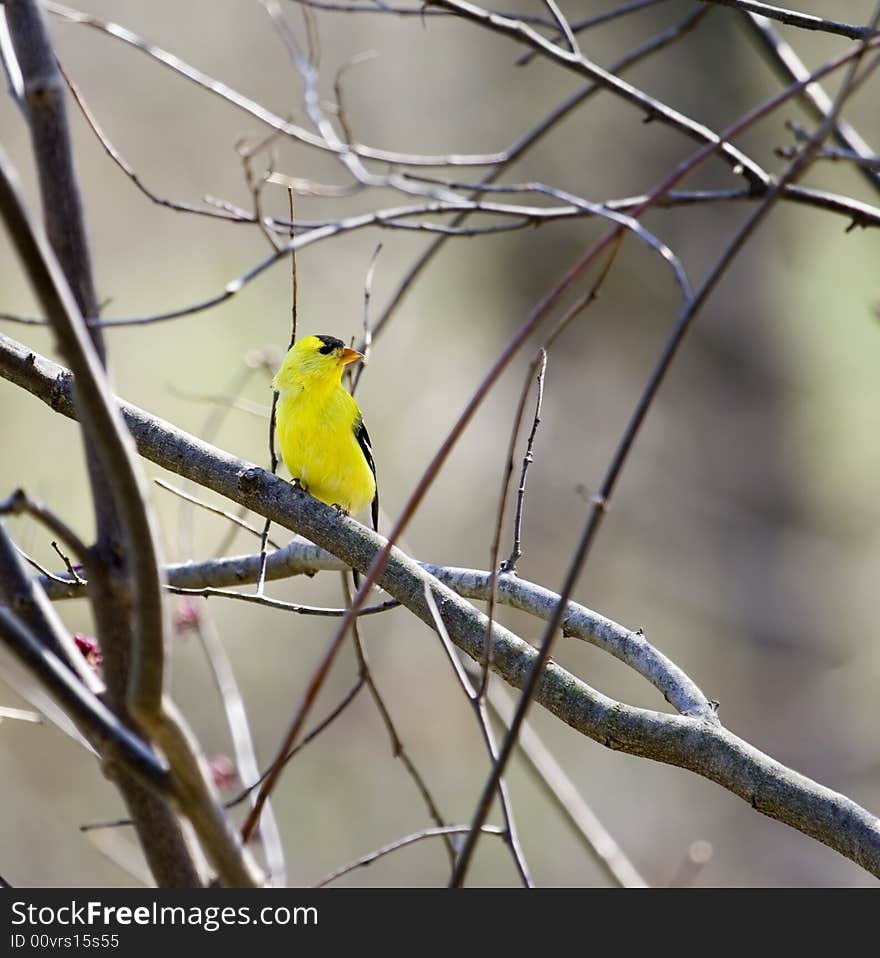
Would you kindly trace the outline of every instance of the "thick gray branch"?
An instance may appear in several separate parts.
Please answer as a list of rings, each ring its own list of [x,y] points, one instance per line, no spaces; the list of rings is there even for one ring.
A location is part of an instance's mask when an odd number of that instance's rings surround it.
[[[55,258],[30,218],[13,173],[4,155],[0,151],[0,205],[9,233],[46,315],[50,318],[59,348],[77,375],[76,403],[79,417],[87,427],[118,510],[133,574],[135,607],[135,675],[132,682],[146,707],[155,709],[163,692],[163,626],[158,556],[153,533],[153,523],[145,483],[136,464],[131,441],[107,384],[106,378],[86,333],[81,314]]]
[[[164,696],[164,625],[158,554],[150,504],[131,441],[64,275],[40,231],[32,223],[11,168],[0,150],[0,206],[13,243],[54,330],[60,348],[77,371],[76,410],[88,428],[103,475],[107,478],[119,515],[134,586],[134,635],[130,701],[136,719],[147,727],[169,759],[178,782],[178,797],[197,830],[208,854],[226,884],[248,886],[258,881],[248,855],[244,852],[211,790],[207,773],[191,747],[188,734],[168,708]],[[69,397],[73,413],[73,393]]]
[[[714,720],[714,706],[692,680],[674,663],[648,642],[641,630],[631,630],[578,603],[569,602],[562,624],[564,634],[593,644],[631,667],[657,688],[679,713]],[[256,583],[260,577],[261,555],[254,554],[166,565],[165,578],[169,586],[183,589],[222,588]],[[345,570],[346,564],[327,551],[305,540],[298,538],[268,556],[265,577],[271,581],[323,570]],[[515,575],[503,574],[497,577],[497,602],[548,620],[560,597],[550,590]],[[491,587],[489,572],[419,563],[427,572],[464,598],[488,601]],[[42,580],[49,597],[55,599],[81,597],[84,589],[67,576]],[[63,579],[68,579],[69,585],[65,588]]]
[[[149,508],[137,487],[137,470],[100,367],[107,364],[101,329],[83,325],[98,319],[98,307],[85,223],[65,105],[66,90],[41,12],[34,0],[7,0],[5,8],[12,50],[20,69],[25,105],[41,192],[46,233],[58,262],[48,257],[21,201],[9,196],[3,210],[30,278],[54,328],[60,349],[80,376],[83,434],[97,525],[97,540],[84,559],[95,585],[91,596],[97,631],[103,646],[108,705],[123,716],[129,687],[152,677],[161,684],[162,667],[158,567],[149,528]],[[201,883],[176,814],[160,797],[144,790],[123,767],[113,773],[135,821],[144,850],[156,880],[162,885],[191,886]],[[132,605],[130,579],[134,582],[135,601]],[[59,273],[63,274],[67,284],[59,284]],[[126,557],[120,561],[120,545]]]
[[[875,875],[880,876],[880,821],[855,802],[781,765],[710,719],[671,715],[629,706],[607,698],[552,662],[546,668],[535,699],[568,725],[607,747],[685,768],[720,784],[762,812],[834,848]],[[365,571],[384,542],[381,537],[262,469],[238,459],[129,404],[119,404],[142,455],[165,468],[194,481],[306,537],[358,570]],[[453,642],[477,661],[482,655],[488,618],[396,548],[378,583],[430,626],[433,617],[424,597],[425,584],[430,588]],[[71,378],[67,371],[0,334],[0,375],[25,388],[64,415],[72,417]],[[537,653],[534,648],[497,624],[493,628],[494,668],[509,684],[520,687],[528,675]]]
[[[80,311],[86,318],[97,318],[98,309],[80,194],[77,184],[65,105],[66,88],[60,72],[38,7],[30,0],[6,0],[5,7],[9,32],[23,80],[23,90],[40,182],[46,231],[64,273],[68,278]]]

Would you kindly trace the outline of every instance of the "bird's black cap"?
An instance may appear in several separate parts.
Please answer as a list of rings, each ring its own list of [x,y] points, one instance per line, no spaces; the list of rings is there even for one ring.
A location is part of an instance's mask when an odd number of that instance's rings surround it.
[[[316,338],[320,340],[324,345],[317,350],[322,354],[329,355],[335,350],[344,348],[344,344],[340,339],[326,335],[318,335]]]

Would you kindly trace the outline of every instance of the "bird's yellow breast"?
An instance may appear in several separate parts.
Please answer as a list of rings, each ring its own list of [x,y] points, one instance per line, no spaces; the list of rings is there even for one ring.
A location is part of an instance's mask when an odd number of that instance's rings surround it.
[[[352,513],[358,513],[372,502],[376,491],[375,478],[355,435],[355,427],[361,417],[355,401],[340,384],[328,392],[293,386],[282,391],[278,402],[276,432],[281,455],[292,477],[299,480],[309,493],[328,505],[337,505]]]

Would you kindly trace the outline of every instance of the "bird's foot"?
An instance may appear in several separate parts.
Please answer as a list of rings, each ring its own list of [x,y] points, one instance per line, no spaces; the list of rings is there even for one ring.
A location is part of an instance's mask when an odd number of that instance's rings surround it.
[[[349,511],[337,503],[333,503],[331,508],[335,509],[338,514],[348,517],[351,513]]]

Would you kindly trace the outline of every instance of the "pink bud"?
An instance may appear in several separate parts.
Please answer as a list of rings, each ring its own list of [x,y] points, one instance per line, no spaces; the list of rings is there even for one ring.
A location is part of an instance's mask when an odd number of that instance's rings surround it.
[[[195,602],[188,598],[183,598],[178,602],[174,624],[176,634],[181,635],[191,630],[198,628],[201,620],[201,612],[199,607]]]
[[[241,787],[241,780],[234,763],[228,756],[221,754],[208,759],[214,783],[218,790],[223,791]]]
[[[72,636],[77,647],[90,666],[97,672],[103,660],[103,656],[97,640],[93,637],[77,633]]]

